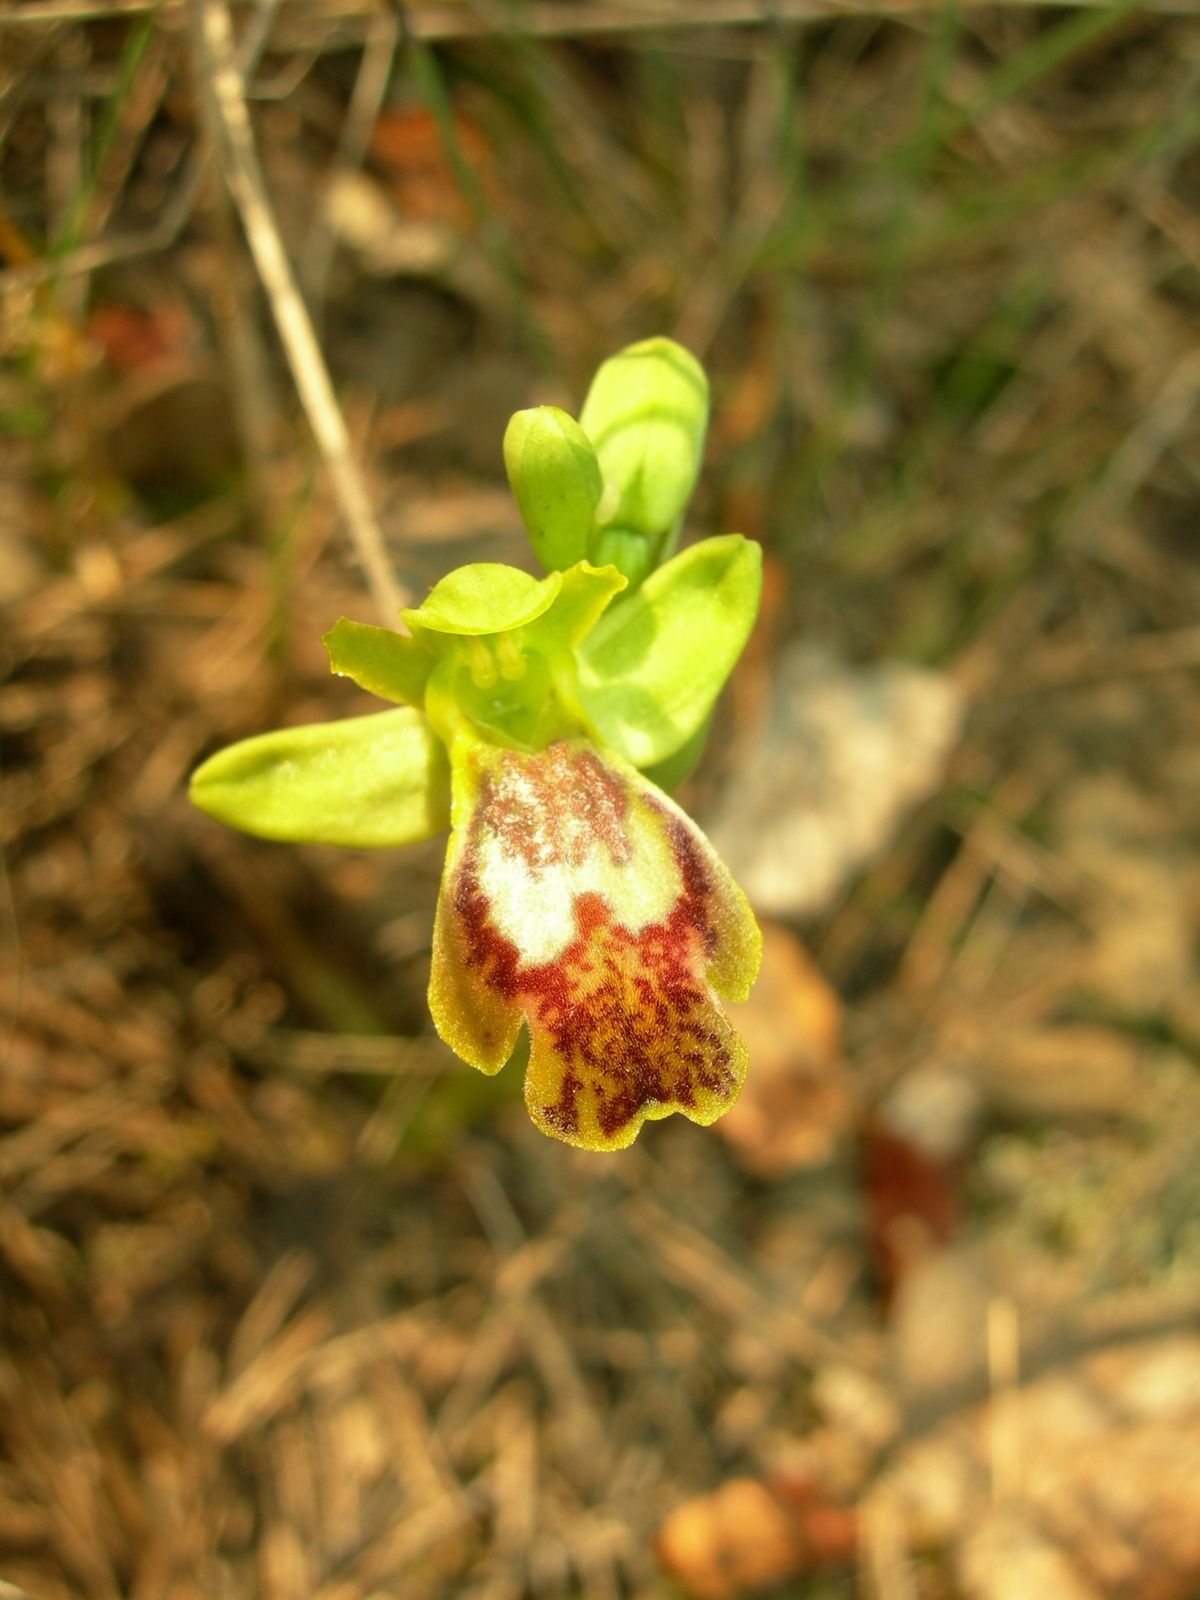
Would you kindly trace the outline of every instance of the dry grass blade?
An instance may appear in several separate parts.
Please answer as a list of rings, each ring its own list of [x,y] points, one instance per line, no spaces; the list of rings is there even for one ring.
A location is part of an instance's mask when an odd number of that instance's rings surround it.
[[[822,21],[840,17],[905,18],[929,14],[929,0],[874,0],[874,4],[850,0],[710,0],[701,11],[684,0],[661,0],[656,5],[599,3],[542,0],[523,9],[517,31],[507,11],[483,15],[462,4],[425,4],[406,7],[406,26],[413,37],[432,42],[483,37],[514,32],[541,38],[565,38],[677,28],[687,30],[755,26],[771,27],[780,23]],[[25,5],[2,20],[6,23],[49,25],[137,15],[158,9],[168,21],[179,16],[191,0],[25,0]],[[371,0],[286,0],[282,10],[302,13],[307,23],[372,18],[379,8]],[[1191,0],[1143,0],[1142,9],[1149,13],[1189,16],[1192,12]],[[1029,11],[1047,0],[968,0],[969,8]],[[1048,0],[1050,6],[1066,10],[1086,8],[1094,0]]]

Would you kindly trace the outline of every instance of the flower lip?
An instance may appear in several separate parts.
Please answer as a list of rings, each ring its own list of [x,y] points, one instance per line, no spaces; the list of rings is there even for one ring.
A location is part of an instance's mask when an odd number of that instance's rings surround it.
[[[464,636],[478,636],[505,633],[527,625],[547,611],[555,601],[563,584],[562,574],[556,571],[539,580],[522,570],[499,563],[473,563],[457,569],[435,584],[421,607],[405,609],[400,615],[413,630]]]
[[[758,966],[760,939],[749,907],[695,824],[632,768],[599,753],[587,740],[567,739],[530,754],[480,746],[459,752],[455,765],[454,825],[435,929],[430,1005],[439,1034],[464,1059],[489,1074],[503,1067],[525,1023],[532,1037],[525,1098],[534,1123],[552,1136],[591,1150],[617,1150],[631,1143],[643,1122],[678,1111],[699,1124],[711,1122],[737,1098],[747,1056],[716,998],[743,999]]]

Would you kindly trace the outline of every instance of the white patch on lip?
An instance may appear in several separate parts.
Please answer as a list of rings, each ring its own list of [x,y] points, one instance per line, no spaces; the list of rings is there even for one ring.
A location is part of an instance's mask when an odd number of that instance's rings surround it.
[[[622,825],[631,848],[629,860],[616,866],[600,836],[595,838],[578,866],[562,861],[532,870],[520,854],[504,848],[502,839],[492,831],[483,831],[478,842],[479,882],[494,928],[517,947],[522,969],[555,961],[577,936],[573,904],[578,896],[594,891],[609,906],[615,920],[633,935],[668,916],[682,890],[680,869],[661,820],[648,811],[636,795],[630,795],[630,806]]]

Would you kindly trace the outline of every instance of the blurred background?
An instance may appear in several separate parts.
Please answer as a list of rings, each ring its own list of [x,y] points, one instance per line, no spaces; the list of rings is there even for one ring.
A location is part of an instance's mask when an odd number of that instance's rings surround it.
[[[369,0],[18,0],[0,12],[0,1586],[5,1600],[527,1600],[766,1596],[814,1600],[1188,1600],[1200,1593],[1200,695],[1200,438],[1200,18],[1188,0],[1110,6],[782,0],[452,0],[403,8]],[[595,364],[626,341],[661,332],[686,342],[710,370],[714,419],[688,536],[739,530],[764,545],[763,615],[684,800],[710,832],[765,922],[764,976],[736,1019],[753,1052],[744,1099],[716,1129],[656,1123],[620,1157],[552,1145],[527,1124],[514,1071],[488,1081],[453,1062],[433,1036],[423,1000],[442,845],[381,855],[269,845],[228,833],[186,805],[188,771],[230,739],[377,705],[328,673],[318,635],[340,615],[383,621],[360,559],[378,535],[385,579],[411,598],[461,560],[528,561],[499,454],[507,415],[541,401],[577,409]],[[288,355],[276,327],[303,303],[316,337]]]

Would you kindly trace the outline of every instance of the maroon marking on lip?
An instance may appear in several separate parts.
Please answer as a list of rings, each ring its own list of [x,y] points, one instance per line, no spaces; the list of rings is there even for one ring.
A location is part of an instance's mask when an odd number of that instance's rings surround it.
[[[487,773],[481,784],[477,816],[487,815],[491,830],[498,836],[506,853],[520,857],[534,874],[552,865],[580,866],[598,839],[618,866],[630,860],[631,846],[624,827],[629,798],[618,776],[609,770],[591,750],[562,742],[532,757],[509,752],[497,773]]]

